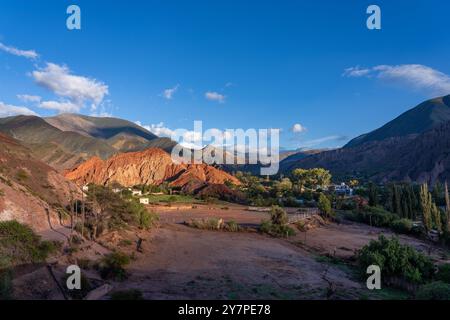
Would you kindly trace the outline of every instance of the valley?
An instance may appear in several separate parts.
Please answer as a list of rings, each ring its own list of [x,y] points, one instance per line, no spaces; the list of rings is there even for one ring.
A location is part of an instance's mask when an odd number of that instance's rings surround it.
[[[248,164],[227,166],[173,162],[169,151],[176,144],[168,138],[162,138],[126,120],[65,114],[54,117],[20,116],[0,119],[0,279],[0,297],[4,299],[69,299],[103,300],[157,299],[259,299],[304,300],[411,299],[448,294],[447,270],[450,265],[450,196],[447,183],[450,165],[448,157],[450,124],[448,120],[449,96],[424,102],[381,128],[355,139],[343,148],[286,152],[280,163],[280,174],[270,177],[257,176],[260,165]],[[367,267],[373,264],[386,264],[382,290],[369,290],[366,285]],[[81,268],[83,288],[80,292],[66,289],[66,268],[75,264]],[[207,146],[201,152],[210,152],[215,147]]]

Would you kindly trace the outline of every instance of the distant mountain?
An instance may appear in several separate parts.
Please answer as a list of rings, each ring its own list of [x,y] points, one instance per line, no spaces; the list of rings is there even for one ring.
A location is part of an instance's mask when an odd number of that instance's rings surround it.
[[[58,212],[58,210],[68,204],[69,200],[81,194],[80,189],[74,184],[66,179],[55,170],[46,164],[36,159],[30,150],[21,144],[19,141],[0,133],[0,221],[15,220],[29,225],[34,229],[38,231],[46,231],[51,228],[50,224],[56,228],[61,227]]]
[[[76,132],[89,137],[104,139],[109,139],[117,135],[126,134],[129,136],[140,137],[147,141],[148,141],[158,138],[157,136],[145,129],[129,121],[121,119],[109,117],[95,117],[76,114],[60,114],[59,116],[44,118],[45,121],[62,131],[69,131]]]
[[[88,183],[94,183],[103,185],[107,185],[113,183],[118,183],[125,187],[129,187],[142,184],[153,185],[159,185],[166,182],[172,186],[181,188],[187,192],[196,192],[209,185],[223,185],[227,180],[239,186],[240,182],[236,178],[221,170],[205,164],[179,164],[173,163],[171,156],[166,152],[157,148],[153,148],[142,151],[118,154],[106,160],[95,157],[80,165],[76,168],[66,174],[66,177],[80,185]]]
[[[426,182],[432,184],[450,179],[450,118],[450,95],[428,101],[411,110],[377,130],[359,138],[355,139],[343,148],[308,156],[291,162],[287,165],[282,166],[282,171],[287,174],[296,168],[305,168],[322,167],[331,171],[336,180],[354,177],[382,182],[393,181],[403,181]]]
[[[42,118],[35,116],[16,116],[0,119],[0,132],[19,140],[33,151],[35,156],[41,160],[58,169],[66,169],[84,160],[93,156],[108,157],[117,152],[113,147],[104,141],[72,131],[63,131],[51,125]]]
[[[54,117],[44,118],[49,124],[65,132],[69,131],[78,133],[85,136],[104,140],[115,149],[120,152],[137,151],[152,147],[158,147],[170,151],[176,143],[168,138],[160,138],[144,128],[132,122],[118,118],[106,117],[95,117],[76,114],[62,114]]]
[[[131,122],[115,118],[100,118],[71,114],[63,114],[55,117],[43,118],[35,116],[19,116],[4,118],[0,118],[0,131],[20,141],[34,152],[34,156],[59,170],[65,170],[70,169],[88,159],[95,156],[104,159],[121,152],[137,151],[155,147],[170,151],[176,143],[168,138],[159,138],[147,130]]]
[[[356,147],[370,141],[381,141],[388,138],[405,136],[415,134],[419,134],[434,128],[445,122],[450,121],[450,95],[433,99],[424,102],[412,109],[404,113],[395,119],[389,122],[380,128],[369,133],[360,136],[350,141],[344,148]]]

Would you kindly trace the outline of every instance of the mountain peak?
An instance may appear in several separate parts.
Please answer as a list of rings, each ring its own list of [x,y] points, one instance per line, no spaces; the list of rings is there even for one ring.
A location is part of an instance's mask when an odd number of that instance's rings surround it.
[[[395,119],[389,122],[383,126],[369,133],[360,136],[350,141],[344,148],[355,147],[363,144],[367,142],[380,141],[389,138],[420,134],[431,129],[435,128],[445,122],[450,121],[450,95],[440,97],[431,99],[430,99],[407,111],[402,114]]]

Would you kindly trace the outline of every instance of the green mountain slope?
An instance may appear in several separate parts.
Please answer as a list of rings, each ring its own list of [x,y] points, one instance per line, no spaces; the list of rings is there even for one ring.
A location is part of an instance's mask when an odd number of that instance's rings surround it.
[[[405,136],[413,134],[419,134],[436,127],[450,120],[450,95],[433,99],[424,102],[412,109],[404,113],[395,119],[389,122],[380,128],[369,133],[360,136],[350,141],[344,148],[355,147],[368,142],[376,141],[380,141],[388,138]]]

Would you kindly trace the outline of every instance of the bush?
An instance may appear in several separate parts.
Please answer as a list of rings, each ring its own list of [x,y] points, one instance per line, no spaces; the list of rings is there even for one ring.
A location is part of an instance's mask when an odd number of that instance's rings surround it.
[[[439,281],[435,282],[434,282],[421,286],[416,295],[416,299],[421,300],[450,300],[450,284]]]
[[[319,197],[318,204],[318,208],[323,216],[330,217],[333,215],[333,212],[330,201],[322,192]]]
[[[288,225],[289,220],[286,212],[281,208],[277,206],[273,206],[271,212],[271,219],[268,221],[263,221],[260,227],[260,231],[276,237],[287,237],[295,235],[295,231]]]
[[[414,284],[420,284],[432,278],[434,270],[434,266],[430,259],[411,247],[406,245],[401,245],[398,239],[394,237],[389,239],[381,235],[377,241],[372,241],[358,252],[357,258],[361,271],[364,275],[369,265],[378,265],[381,269],[383,275],[383,279],[387,282],[389,279],[398,278]]]
[[[229,232],[238,232],[242,229],[241,228],[237,222],[233,221],[229,221],[224,224],[224,230],[228,231]]]
[[[23,181],[28,179],[28,175],[26,171],[22,169],[19,169],[16,174],[16,176],[17,180],[22,181]]]
[[[264,221],[261,223],[260,230],[262,232],[268,234],[275,237],[289,237],[295,235],[295,233],[294,229],[293,229],[287,225],[278,225],[274,224],[270,221]]]
[[[409,234],[412,232],[413,228],[413,223],[411,220],[403,218],[403,219],[394,220],[391,224],[391,228],[396,232],[398,233]]]
[[[438,267],[438,272],[436,275],[436,279],[439,281],[446,282],[444,283],[450,284],[450,264],[445,264]]]
[[[45,261],[48,256],[49,255],[57,250],[55,243],[47,241],[41,241],[41,237],[35,234],[31,228],[16,221],[6,221],[4,222],[0,222],[0,268],[6,268],[13,265],[20,264],[38,263]]]
[[[288,218],[287,214],[283,209],[278,206],[273,206],[271,210],[271,223],[275,225],[284,225],[288,223]]]
[[[103,279],[111,279],[121,281],[125,280],[127,277],[127,273],[124,267],[130,263],[130,257],[123,253],[117,251],[112,253],[105,256],[100,263],[98,267],[100,274]]]
[[[127,290],[117,291],[111,294],[111,300],[144,300],[143,297],[143,295],[141,291],[136,289],[129,289],[131,290]]]
[[[140,211],[139,212],[139,227],[142,229],[148,230],[149,229],[155,225],[159,219],[158,215],[157,215],[153,212],[149,212],[145,209]]]
[[[375,207],[365,206],[362,211],[355,211],[351,214],[346,214],[346,218],[350,220],[367,224],[371,224],[372,226],[379,227],[390,227],[394,221],[399,220],[399,217],[395,214],[393,214],[379,207]]]

